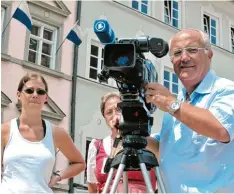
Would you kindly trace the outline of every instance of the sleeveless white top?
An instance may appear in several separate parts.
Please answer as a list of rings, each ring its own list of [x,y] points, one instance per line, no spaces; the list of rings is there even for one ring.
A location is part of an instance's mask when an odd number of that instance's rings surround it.
[[[50,193],[54,192],[48,186],[53,170],[55,162],[55,151],[52,133],[52,128],[49,122],[45,120],[46,128],[46,133],[44,138],[40,141],[36,142],[32,142],[25,139],[20,133],[17,124],[16,119],[12,119],[10,127],[10,137],[8,142],[5,148],[3,158],[3,167],[2,182],[1,186],[0,193]]]

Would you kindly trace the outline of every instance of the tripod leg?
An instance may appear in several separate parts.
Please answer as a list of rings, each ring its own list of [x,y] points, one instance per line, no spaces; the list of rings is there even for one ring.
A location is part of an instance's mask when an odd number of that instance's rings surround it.
[[[144,163],[140,163],[140,166],[144,179],[147,189],[148,193],[154,193],[151,182],[148,172]]]
[[[110,193],[113,194],[115,193],[120,179],[123,171],[125,167],[125,164],[120,164],[117,171],[114,182],[113,183]]]
[[[128,176],[127,171],[124,171],[123,173],[123,177],[124,189],[124,193],[128,193]]]
[[[160,171],[158,166],[156,166],[155,171],[156,169],[156,174],[158,182],[159,187],[161,192],[159,193],[166,193],[166,190],[162,179]]]
[[[114,174],[114,170],[113,166],[110,170],[109,174],[108,175],[107,180],[102,193],[104,194],[107,193],[112,180],[112,178]]]

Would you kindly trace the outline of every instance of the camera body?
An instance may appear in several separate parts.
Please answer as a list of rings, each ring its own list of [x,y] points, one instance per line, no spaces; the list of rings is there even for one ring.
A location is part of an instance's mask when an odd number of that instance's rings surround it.
[[[143,52],[150,52],[157,57],[162,57],[166,55],[168,51],[168,44],[162,39],[145,36],[142,36],[136,39],[126,39],[116,40],[115,43],[106,44],[104,48],[104,66],[101,72],[98,76],[100,82],[106,82],[110,77],[115,79],[118,88],[121,95],[121,100],[122,102],[117,105],[122,111],[122,115],[117,128],[119,129],[122,136],[131,135],[135,135],[145,137],[151,135],[151,128],[153,124],[153,118],[151,115],[156,109],[156,107],[150,103],[146,103],[144,86],[148,83],[153,82],[157,82],[157,73],[154,66],[151,61],[145,59]]]

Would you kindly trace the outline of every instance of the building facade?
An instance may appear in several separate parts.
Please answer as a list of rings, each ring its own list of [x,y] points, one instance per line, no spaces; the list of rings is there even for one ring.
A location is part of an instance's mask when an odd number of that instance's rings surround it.
[[[16,93],[18,81],[27,72],[39,72],[45,77],[49,85],[49,95],[50,99],[43,112],[44,117],[52,122],[64,127],[69,131],[70,127],[72,83],[72,72],[74,55],[78,55],[78,63],[75,111],[75,132],[74,137],[76,145],[86,159],[89,142],[94,138],[103,138],[110,133],[100,112],[100,97],[111,91],[118,91],[114,80],[109,79],[107,84],[98,82],[97,74],[101,71],[103,63],[103,51],[104,45],[101,44],[93,30],[94,21],[102,15],[106,16],[118,38],[135,38],[143,34],[164,39],[168,42],[172,36],[182,28],[194,28],[203,30],[209,34],[214,54],[212,67],[219,76],[234,80],[234,12],[234,1],[200,1],[172,0],[152,1],[144,0],[118,1],[108,0],[106,1],[82,1],[77,7],[77,1],[28,1],[29,8],[33,21],[33,29],[31,33],[20,23],[13,19],[10,23],[2,37],[1,66],[2,73],[1,96],[1,114],[2,123],[20,115],[20,108],[17,104]],[[150,57],[158,74],[158,81],[167,87],[176,96],[182,86],[173,71],[169,56],[161,58]],[[66,40],[57,53],[56,51],[66,35],[76,22],[77,12],[81,14],[80,25],[84,33],[84,38],[82,43],[79,47],[78,53],[73,53],[74,44]],[[1,1],[1,24],[3,30],[17,6],[20,2]],[[75,192],[88,192],[85,172],[74,178]],[[163,113],[158,110],[154,113],[154,124],[151,133],[159,132],[162,121]],[[68,164],[63,155],[58,152],[57,156],[56,169],[63,169]],[[55,192],[67,192],[69,187],[68,181],[65,180],[55,186]]]
[[[77,8],[77,2],[73,1],[28,1],[29,12],[32,18],[33,27],[31,32],[23,25],[15,19],[9,20],[21,1],[1,1],[1,26],[2,31],[6,28],[1,40],[1,116],[1,122],[6,122],[20,115],[20,106],[18,105],[16,93],[19,81],[25,74],[35,72],[43,75],[48,83],[49,91],[49,99],[42,113],[42,117],[53,123],[65,128],[70,134],[71,97],[74,44],[69,41],[64,41],[64,43],[58,51],[57,50],[66,35],[76,22]],[[55,170],[60,170],[67,167],[68,162],[62,154],[58,151]],[[58,192],[67,192],[69,188],[67,179],[57,184],[54,189]],[[10,20],[9,26],[7,25]]]
[[[105,16],[114,30],[116,35],[119,39],[124,38],[135,38],[140,35],[146,35],[161,38],[168,42],[173,35],[181,29],[186,28],[194,28],[203,30],[209,34],[214,52],[214,57],[212,63],[212,67],[219,76],[234,80],[233,74],[234,70],[233,66],[234,64],[234,1],[221,1],[223,2],[214,1],[210,2],[200,1],[175,1],[177,0],[151,1],[136,0],[128,1],[110,1],[82,1],[81,8],[81,14],[82,16],[80,25],[85,33],[84,43],[79,47],[78,58],[78,74],[76,104],[76,131],[75,138],[77,145],[82,151],[83,155],[87,157],[88,145],[92,138],[102,138],[106,136],[110,133],[102,116],[99,108],[101,96],[110,91],[117,91],[115,81],[109,79],[108,84],[99,84],[97,75],[101,70],[103,63],[103,51],[104,45],[102,45],[94,32],[93,25],[95,20]],[[174,72],[168,55],[162,58],[151,58],[158,74],[158,81],[167,87],[175,95],[177,95],[182,86]],[[158,110],[154,114],[154,124],[151,133],[159,132],[161,126],[163,113]],[[82,185],[87,185],[85,172],[80,176],[76,177],[74,181]]]

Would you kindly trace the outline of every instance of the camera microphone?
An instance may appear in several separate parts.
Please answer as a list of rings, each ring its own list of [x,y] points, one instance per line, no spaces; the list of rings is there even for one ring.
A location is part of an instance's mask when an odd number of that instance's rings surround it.
[[[99,39],[101,43],[105,44],[114,43],[115,41],[115,34],[109,23],[106,19],[97,19],[99,20],[95,20],[94,24],[93,28],[94,26],[94,31],[97,36]]]

